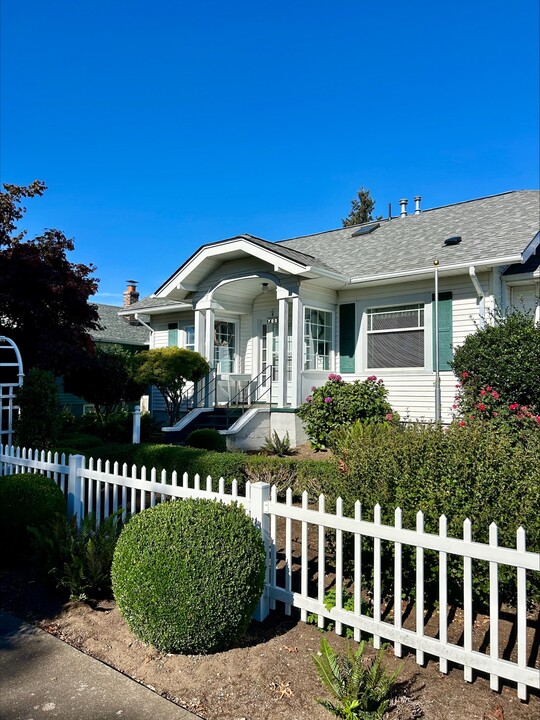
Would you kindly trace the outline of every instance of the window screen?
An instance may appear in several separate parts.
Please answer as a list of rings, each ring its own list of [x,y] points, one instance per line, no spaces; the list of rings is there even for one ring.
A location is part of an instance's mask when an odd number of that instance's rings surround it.
[[[381,309],[371,309],[367,311],[367,319],[368,323],[367,336],[368,368],[415,367],[424,367],[424,304],[406,306],[399,306]]]

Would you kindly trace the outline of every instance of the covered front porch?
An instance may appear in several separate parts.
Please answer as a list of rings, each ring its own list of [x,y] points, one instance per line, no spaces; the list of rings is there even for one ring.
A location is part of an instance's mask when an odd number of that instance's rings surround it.
[[[194,349],[204,356],[212,366],[212,372],[200,388],[195,389],[199,395],[197,407],[229,405],[247,407],[257,404],[278,408],[297,408],[302,401],[301,390],[303,313],[297,285],[282,280],[269,272],[250,276],[221,280],[196,302],[194,316]]]

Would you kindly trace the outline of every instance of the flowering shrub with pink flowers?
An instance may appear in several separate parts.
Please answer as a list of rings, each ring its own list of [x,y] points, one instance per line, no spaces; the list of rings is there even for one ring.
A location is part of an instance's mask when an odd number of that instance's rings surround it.
[[[509,401],[495,388],[488,384],[483,384],[477,381],[473,374],[463,370],[460,380],[456,386],[456,393],[453,408],[455,419],[458,425],[462,427],[475,423],[489,423],[511,432],[519,434],[530,429],[540,429],[540,410],[536,410],[532,404],[523,404],[513,401]]]
[[[364,381],[344,382],[340,375],[331,372],[326,383],[319,387],[313,386],[310,394],[298,411],[299,417],[305,422],[307,434],[314,449],[322,450],[327,448],[331,432],[337,428],[350,425],[356,421],[382,423],[398,423],[399,417],[392,409],[387,399],[388,391],[385,387],[383,380],[371,375]]]
[[[461,382],[457,408],[464,417],[480,413],[499,413],[494,417],[507,416],[511,422],[517,420],[532,420],[527,414],[540,415],[540,326],[536,324],[532,313],[510,312],[504,317],[495,316],[489,324],[467,337],[464,343],[456,350],[451,366]],[[493,397],[493,390],[498,395]],[[522,413],[523,417],[517,418]]]

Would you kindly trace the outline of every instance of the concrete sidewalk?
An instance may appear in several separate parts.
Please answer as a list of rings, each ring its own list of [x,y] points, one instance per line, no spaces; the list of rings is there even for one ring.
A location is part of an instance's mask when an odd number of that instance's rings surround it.
[[[5,612],[0,612],[0,720],[39,720],[56,718],[60,720],[163,720],[193,720],[198,717],[170,702],[138,683],[43,631],[36,628]]]

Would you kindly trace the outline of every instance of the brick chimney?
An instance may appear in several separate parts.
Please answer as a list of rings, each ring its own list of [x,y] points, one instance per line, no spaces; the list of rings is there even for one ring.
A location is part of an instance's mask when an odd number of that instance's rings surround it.
[[[123,304],[124,308],[126,308],[137,302],[139,299],[139,294],[136,289],[137,281],[131,280],[127,280],[127,288],[123,295]]]

